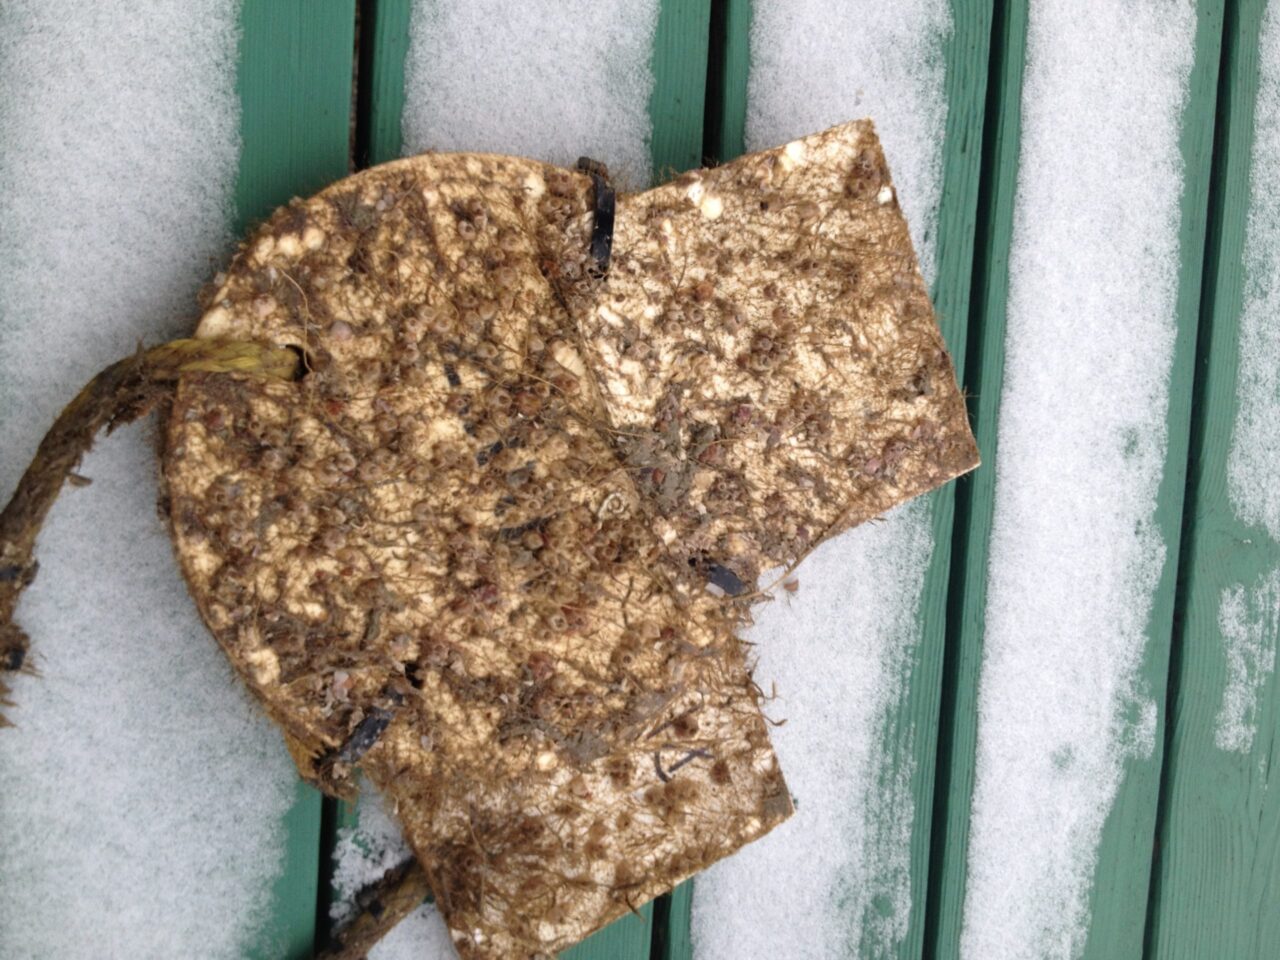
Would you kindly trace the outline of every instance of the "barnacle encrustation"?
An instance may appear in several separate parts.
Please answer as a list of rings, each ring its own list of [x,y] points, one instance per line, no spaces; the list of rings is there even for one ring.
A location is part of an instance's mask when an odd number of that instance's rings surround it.
[[[349,795],[356,766],[390,799],[417,859],[406,889],[431,888],[462,957],[537,957],[559,951],[778,825],[792,810],[738,635],[768,569],[794,566],[821,541],[977,466],[965,410],[872,125],[858,121],[618,200],[606,270],[596,226],[601,175],[495,155],[425,154],[364,171],[280,210],[246,242],[204,305],[191,356],[239,345],[257,358],[248,365],[138,360],[143,386],[114,412],[80,418],[0,518],[0,650],[8,668],[23,666],[27,639],[11,621],[17,594],[35,572],[30,553],[42,511],[95,428],[158,400],[167,407],[162,454],[165,500],[179,562],[201,614],[239,673],[282,729],[302,774],[329,793]]]

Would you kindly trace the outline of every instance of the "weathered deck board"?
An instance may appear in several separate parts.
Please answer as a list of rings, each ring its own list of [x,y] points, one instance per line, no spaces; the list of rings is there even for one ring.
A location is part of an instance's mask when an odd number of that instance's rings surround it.
[[[939,323],[958,372],[966,369],[975,233],[992,14],[991,5],[981,0],[952,0],[953,30],[946,47],[948,116],[943,153],[943,188],[939,211],[935,277],[932,292]],[[897,954],[902,960],[923,956],[926,894],[930,861],[936,776],[935,763],[941,698],[956,486],[951,484],[929,496],[934,544],[917,615],[921,633],[909,687],[886,731],[886,743],[894,742],[893,764],[913,763],[912,788],[915,810],[911,844],[912,913],[910,929]]]
[[[241,13],[242,31],[238,84],[241,100],[242,157],[236,196],[237,222],[242,231],[292,197],[310,195],[348,172],[351,96],[351,65],[356,0],[344,0],[315,4],[300,0],[244,0]]]
[[[236,230],[240,234],[293,196],[312,193],[348,172],[352,50],[355,0],[338,0],[320,5],[301,0],[245,0],[241,12],[242,33],[237,83],[240,94],[242,151],[235,194]],[[296,801],[283,827],[288,837],[285,871],[275,886],[271,925],[257,939],[253,960],[310,957],[315,935],[322,796],[299,781]]]
[[[1274,672],[1260,696],[1257,731],[1248,751],[1226,751],[1215,745],[1216,718],[1227,683],[1226,646],[1218,615],[1224,591],[1236,584],[1251,587],[1280,564],[1280,546],[1263,530],[1240,521],[1226,490],[1227,467],[1237,409],[1240,319],[1248,283],[1242,260],[1250,200],[1250,166],[1259,73],[1258,40],[1265,0],[1228,2],[1212,213],[1195,389],[1192,440],[1171,687],[1156,878],[1151,902],[1147,957],[1165,959],[1211,956],[1231,960],[1271,958],[1280,948],[1280,797],[1270,786],[1274,748],[1280,732],[1280,693]]]
[[[651,146],[653,183],[660,183],[686,170],[702,165],[703,131],[709,34],[711,15],[711,0],[662,0],[654,41],[653,66],[655,82],[649,105],[649,114],[653,127]]]
[[[1090,904],[1091,926],[1083,960],[1106,960],[1118,956],[1139,956],[1142,949],[1146,905],[1149,895],[1160,776],[1163,760],[1162,739],[1167,713],[1165,705],[1191,416],[1191,393],[1198,328],[1223,17],[1223,0],[1198,0],[1195,53],[1180,142],[1184,168],[1184,187],[1181,205],[1179,282],[1176,309],[1178,330],[1171,376],[1165,468],[1158,493],[1155,523],[1167,548],[1163,570],[1155,592],[1142,677],[1159,708],[1155,748],[1148,759],[1129,761],[1119,793],[1103,831]]]
[[[960,486],[961,519],[955,539],[956,568],[951,601],[951,641],[939,778],[947,782],[946,795],[939,798],[932,929],[927,956],[948,958],[960,956],[970,809],[977,731],[977,693],[982,654],[988,554],[998,450],[996,429],[1004,359],[1004,320],[1016,184],[1026,27],[1034,6],[1022,0],[997,4],[997,54],[993,62],[991,127],[987,135],[988,169],[984,172],[982,277],[970,335],[974,350],[966,368],[966,380],[975,392],[970,405],[985,466]],[[1190,389],[1200,288],[1222,12],[1221,2],[1200,2],[1194,64],[1180,142],[1185,177],[1179,238],[1181,267],[1176,308],[1178,331],[1171,377],[1167,452],[1154,521],[1169,552],[1155,593],[1142,676],[1145,690],[1162,704],[1167,672],[1190,412]],[[1141,951],[1162,756],[1158,746],[1148,759],[1129,761],[1118,796],[1104,828],[1090,902],[1091,923],[1085,958],[1137,956]]]
[[[1003,369],[1008,267],[1016,188],[1027,15],[1026,3],[999,0],[994,4],[985,125],[982,140],[983,168],[975,246],[974,285],[962,382],[968,391],[970,419],[984,462],[976,472],[958,480],[938,744],[935,799],[924,956],[928,958],[958,958],[963,915],[971,802],[974,783],[977,734],[977,686],[981,666],[989,540],[994,500],[998,408]]]
[[[959,371],[964,371],[967,346],[983,124],[987,101],[988,64],[992,6],[980,0],[952,0],[953,27],[945,48],[948,110],[943,154],[943,187],[940,203],[933,297],[942,331]],[[902,958],[920,957],[926,948],[926,889],[930,867],[931,834],[934,821],[935,759],[943,670],[955,487],[951,485],[928,496],[934,544],[917,613],[919,632],[906,692],[882,734],[885,771],[909,767],[914,810],[910,855],[912,907],[909,930],[895,954]],[[710,160],[725,161],[743,152],[747,112],[751,0],[724,0],[713,14],[712,65],[708,107],[707,154]],[[660,960],[688,960],[692,954],[687,932],[671,938],[669,950]],[[676,892],[681,910],[672,909],[673,921],[689,917],[683,900],[689,883]]]

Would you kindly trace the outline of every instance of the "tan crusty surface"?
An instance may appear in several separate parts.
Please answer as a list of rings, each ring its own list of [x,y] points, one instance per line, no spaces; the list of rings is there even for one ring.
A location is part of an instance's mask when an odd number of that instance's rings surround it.
[[[613,266],[604,290],[589,285],[571,301],[592,371],[598,371],[620,456],[631,466],[665,544],[695,562],[723,564],[749,584],[766,568],[793,564],[821,541],[976,467],[979,461],[965,409],[877,137],[870,122],[848,124],[714,169],[689,172],[678,180],[624,201],[615,233]]]
[[[355,763],[385,792],[426,872],[459,951],[466,958],[535,957],[558,951],[776,826],[792,811],[736,632],[748,602],[722,596],[724,585],[798,558],[825,536],[936,485],[977,462],[961,401],[870,124],[845,126],[619,202],[613,265],[606,280],[594,275],[586,250],[593,190],[589,178],[530,161],[482,155],[424,155],[365,171],[279,211],[242,249],[213,294],[197,333],[297,345],[312,367],[300,383],[247,382],[214,375],[184,378],[169,420],[164,468],[177,552],[200,611],[234,664],[282,727],[303,773],[334,793],[347,790]]]

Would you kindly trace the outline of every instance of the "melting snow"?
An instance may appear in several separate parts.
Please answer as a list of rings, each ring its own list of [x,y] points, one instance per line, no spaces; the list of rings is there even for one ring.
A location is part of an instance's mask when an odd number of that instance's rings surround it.
[[[356,822],[354,826],[342,828],[334,851],[334,875],[335,901],[331,910],[332,919],[344,924],[355,912],[354,900],[359,891],[378,880],[389,870],[409,857],[411,853],[398,825],[388,812],[379,796],[365,785],[356,808]],[[425,904],[396,926],[369,954],[369,960],[454,960],[456,954],[443,919],[431,904]]]
[[[1280,7],[1267,5],[1260,40],[1260,73],[1252,151],[1251,192],[1245,251],[1246,288],[1241,320],[1237,415],[1228,462],[1228,495],[1242,521],[1264,527],[1273,542],[1280,542],[1280,447],[1275,440],[1275,426],[1280,418],[1280,331],[1274,319],[1280,314],[1280,153]],[[1214,741],[1223,750],[1249,753],[1256,732],[1258,695],[1274,671],[1280,613],[1280,572],[1279,568],[1253,585],[1237,584],[1223,590],[1219,615],[1227,661],[1227,680]]]

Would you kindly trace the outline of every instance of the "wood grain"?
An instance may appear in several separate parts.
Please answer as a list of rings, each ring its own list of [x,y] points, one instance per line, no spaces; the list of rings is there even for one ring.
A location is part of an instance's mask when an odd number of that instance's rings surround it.
[[[1258,36],[1265,0],[1228,3],[1209,245],[1196,378],[1183,559],[1181,567],[1157,863],[1146,956],[1162,959],[1212,957],[1230,960],[1273,958],[1280,949],[1280,797],[1271,781],[1275,746],[1280,737],[1280,688],[1275,671],[1260,694],[1256,733],[1249,752],[1224,751],[1215,744],[1216,717],[1227,681],[1224,638],[1217,618],[1224,590],[1238,584],[1250,587],[1280,564],[1280,546],[1263,531],[1239,521],[1226,489],[1227,466],[1237,409],[1238,344],[1244,291],[1250,280],[1243,268],[1255,100],[1258,89]]]
[[[711,15],[711,0],[662,0],[654,40],[652,67],[655,83],[648,107],[653,129],[651,144],[651,174],[653,184],[660,184],[684,171],[701,166],[709,31]]]

